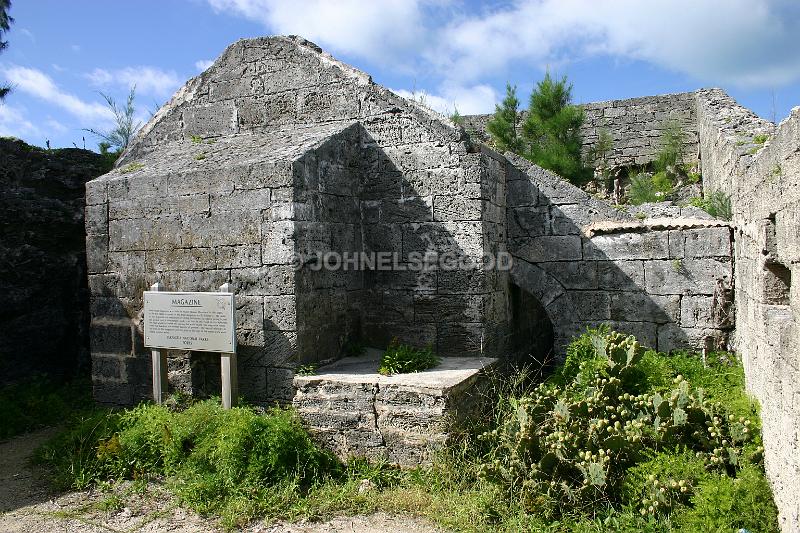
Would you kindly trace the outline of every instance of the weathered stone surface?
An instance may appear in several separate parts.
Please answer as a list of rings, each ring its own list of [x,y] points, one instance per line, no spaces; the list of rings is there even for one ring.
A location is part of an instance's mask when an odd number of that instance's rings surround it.
[[[745,368],[748,388],[760,402],[765,452],[765,465],[779,511],[782,531],[793,531],[800,522],[800,488],[796,481],[800,475],[800,405],[800,392],[798,316],[800,309],[796,280],[797,270],[795,262],[800,244],[796,221],[800,199],[800,111],[797,107],[777,127],[739,105],[720,89],[698,91],[696,98],[704,188],[730,195],[736,239],[733,252],[735,268],[736,350],[741,353]],[[761,144],[755,142],[756,135],[765,135],[768,140]],[[702,327],[704,316],[698,315],[698,327]]]
[[[668,234],[664,232],[652,232],[636,233],[626,233],[599,235],[585,242],[584,253],[587,259],[605,260],[664,259],[669,258]]]
[[[86,192],[85,183],[106,170],[106,162],[102,156],[89,151],[76,149],[44,150],[10,138],[1,138],[0,143],[0,253],[4,265],[0,270],[0,287],[4,300],[0,321],[0,385],[26,378],[33,374],[49,374],[57,379],[87,372],[89,365],[89,299],[86,284],[87,267],[91,272],[104,271],[108,241],[104,230],[108,215],[103,204],[106,186],[95,187]],[[84,196],[89,202],[84,213]],[[85,239],[84,224],[90,236]]]
[[[487,374],[497,361],[493,358],[445,358],[437,368],[418,373],[384,376],[377,373],[379,352],[356,358],[345,358],[317,370],[314,375],[294,377],[296,391],[292,404],[313,434],[343,459],[355,456],[385,459],[392,463],[410,467],[430,463],[436,451],[446,444],[451,434],[458,429],[465,419],[483,408],[480,393],[488,384]]]
[[[612,166],[651,163],[666,124],[674,119],[684,126],[690,157],[699,156],[706,192],[719,190],[732,197],[732,229],[691,209],[657,204],[624,211],[599,201],[550,172],[512,154],[502,156],[476,144],[446,120],[372,83],[367,75],[342,64],[299,37],[242,40],[228,48],[212,68],[191,81],[143,129],[113,172],[87,185],[87,255],[96,331],[111,328],[98,342],[95,368],[96,398],[113,403],[131,402],[147,394],[140,354],[140,290],[159,278],[172,288],[209,290],[228,280],[242,297],[242,320],[237,334],[242,352],[241,374],[256,402],[291,399],[295,364],[337,358],[351,341],[382,348],[394,337],[412,344],[429,344],[441,354],[478,357],[563,347],[573,334],[604,321],[660,350],[703,346],[709,339],[724,349],[732,337],[744,357],[749,387],[762,401],[767,467],[784,524],[796,523],[800,514],[798,419],[797,311],[798,235],[800,116],[797,111],[777,128],[738,106],[719,90],[586,104],[585,148],[589,150],[605,127],[614,139]],[[360,392],[321,392],[299,378],[296,405],[306,411],[318,437],[333,449],[403,463],[424,461],[431,448],[444,441],[440,416],[450,411],[446,393],[386,388],[371,377]],[[324,270],[322,252],[397,253],[393,270]],[[457,269],[408,270],[414,256],[428,251],[447,256]],[[507,250],[515,260],[511,272],[484,269],[475,259]],[[214,372],[193,361],[190,370],[212,385]],[[129,325],[133,333],[132,348],[114,334]],[[467,129],[481,129],[484,119],[467,118]],[[762,145],[750,142],[757,133],[772,136]]]

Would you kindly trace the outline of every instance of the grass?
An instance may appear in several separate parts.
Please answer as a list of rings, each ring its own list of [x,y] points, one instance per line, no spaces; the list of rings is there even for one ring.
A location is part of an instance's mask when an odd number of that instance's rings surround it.
[[[125,174],[134,172],[140,170],[144,168],[144,166],[142,163],[134,162],[125,166],[120,169],[120,173]]]
[[[85,380],[80,380],[64,383],[42,375],[23,382],[0,387],[0,441],[41,427],[58,424],[74,411],[90,407],[92,403],[89,384]]]
[[[644,203],[661,202],[666,200],[673,191],[673,184],[671,179],[665,171],[661,171],[652,175],[644,174],[639,174],[631,178],[631,183],[629,195],[629,200],[632,205],[640,205]]]
[[[311,442],[292,410],[274,408],[266,411],[246,406],[224,411],[216,400],[183,403],[171,408],[146,404],[123,411],[97,410],[76,415],[62,434],[36,452],[37,460],[53,465],[59,486],[80,488],[122,479],[161,481],[187,506],[205,515],[217,516],[225,528],[241,527],[258,516],[271,520],[323,520],[338,515],[367,514],[379,511],[425,517],[445,528],[461,531],[581,533],[604,532],[734,531],[739,528],[768,533],[777,532],[777,513],[759,460],[746,460],[729,472],[711,469],[689,449],[665,448],[646,453],[626,471],[620,499],[599,501],[582,511],[570,506],[549,508],[546,493],[526,494],[521,486],[511,490],[480,475],[481,465],[497,453],[490,442],[477,436],[504,424],[513,400],[529,396],[536,391],[536,375],[529,368],[504,379],[496,379],[488,396],[495,406],[493,413],[474,421],[472,427],[442,451],[431,466],[401,470],[380,462],[353,459],[343,465]],[[753,446],[760,443],[758,406],[744,391],[744,371],[735,356],[725,353],[711,354],[705,364],[696,354],[681,352],[666,354],[646,351],[639,362],[639,377],[649,390],[667,393],[682,379],[704,390],[705,398],[727,414],[751,421],[754,434]],[[690,480],[692,490],[667,513],[643,516],[637,506],[640,488],[651,477]],[[566,360],[547,381],[562,387],[584,375],[595,357],[595,345],[586,334],[571,343]],[[103,505],[113,510],[121,503],[111,496]],[[363,480],[371,481],[372,490],[362,491]]]
[[[720,191],[712,191],[703,198],[695,197],[690,200],[690,204],[703,210],[715,217],[725,220],[731,220],[733,216],[731,200],[729,196]]]
[[[399,343],[395,337],[391,342],[382,356],[378,372],[384,375],[419,372],[435,367],[439,364],[439,359],[432,351],[430,347],[421,349],[415,348],[411,346]]]

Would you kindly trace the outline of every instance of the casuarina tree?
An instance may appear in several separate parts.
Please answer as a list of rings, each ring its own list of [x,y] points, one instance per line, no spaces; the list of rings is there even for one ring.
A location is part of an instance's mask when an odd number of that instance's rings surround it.
[[[8,42],[3,40],[4,34],[9,31],[10,25],[14,20],[8,15],[11,5],[11,0],[0,0],[0,51],[2,51],[8,46]],[[0,101],[2,101],[11,90],[10,86],[3,84],[0,87]]]
[[[548,72],[531,94],[528,116],[522,125],[522,135],[525,146],[524,156],[543,168],[551,170],[575,184],[581,184],[591,177],[589,169],[584,166],[581,154],[582,139],[580,129],[584,121],[584,114],[582,108],[572,104],[572,85],[567,83],[566,77],[554,81]]]
[[[502,152],[509,151],[520,154],[523,148],[522,141],[517,131],[517,127],[519,120],[519,101],[516,95],[516,86],[506,85],[506,96],[500,105],[495,105],[496,109],[493,118],[487,123],[487,129],[498,149]]]

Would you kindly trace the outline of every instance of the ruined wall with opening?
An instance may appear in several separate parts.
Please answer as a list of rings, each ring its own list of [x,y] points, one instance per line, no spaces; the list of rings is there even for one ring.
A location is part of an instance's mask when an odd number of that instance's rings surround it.
[[[800,271],[800,108],[794,108],[789,117],[776,126],[759,118],[719,90],[698,92],[698,117],[703,160],[703,177],[705,190],[720,190],[731,197],[736,235],[735,256],[736,269],[735,286],[737,315],[736,350],[742,355],[749,390],[760,401],[767,473],[773,488],[783,530],[792,532],[800,520],[800,404],[800,292],[797,281]]]
[[[705,190],[731,195],[734,222],[682,217],[641,220],[591,197],[556,176],[510,154],[502,156],[473,143],[448,122],[372,83],[368,76],[337,61],[300,38],[268,38],[235,42],[207,72],[192,80],[151,120],[111,174],[87,185],[87,249],[92,297],[92,354],[96,398],[107,403],[128,403],[149,396],[148,352],[141,343],[141,291],[160,278],[169,289],[208,290],[229,281],[239,296],[240,376],[244,395],[255,401],[289,400],[295,365],[340,356],[349,338],[382,348],[393,336],[416,345],[430,344],[440,355],[519,356],[554,345],[559,353],[571,336],[588,326],[609,323],[659,350],[728,346],[736,317],[733,345],[743,355],[749,388],[761,402],[768,472],[785,525],[798,522],[800,383],[797,339],[798,285],[796,281],[800,259],[800,109],[775,129],[716,90],[586,104],[585,148],[591,149],[602,127],[615,139],[611,165],[645,164],[654,160],[665,126],[675,120],[688,132],[687,151],[700,156]],[[319,272],[313,263],[292,267],[294,253],[328,251],[396,252],[404,266],[412,253],[446,252],[473,264],[448,271]],[[214,391],[217,368],[196,354],[176,354],[170,360],[170,378],[174,386]],[[510,274],[479,267],[478,259],[507,250],[517,259]],[[485,127],[485,117],[466,117],[467,129]]]
[[[538,297],[554,324],[556,353],[561,353],[571,338],[587,327],[607,323],[619,330],[636,336],[643,344],[662,351],[684,348],[725,347],[734,324],[731,294],[733,274],[731,230],[724,221],[693,219],[652,219],[640,221],[592,197],[549,172],[512,155],[507,155],[519,170],[509,180],[509,249],[516,260],[513,272],[515,282]]]

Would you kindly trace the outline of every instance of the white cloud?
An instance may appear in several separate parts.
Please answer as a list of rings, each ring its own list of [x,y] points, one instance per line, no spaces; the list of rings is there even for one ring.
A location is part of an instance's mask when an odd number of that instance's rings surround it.
[[[200,72],[204,71],[210,67],[214,62],[214,60],[209,59],[211,60],[199,60],[194,63],[195,68]]]
[[[225,13],[233,12],[264,24],[274,33],[300,35],[319,44],[324,44],[336,52],[356,55],[374,61],[410,59],[409,50],[419,49],[429,37],[430,32],[426,31],[426,18],[423,7],[434,2],[419,0],[342,0],[300,0],[289,2],[282,0],[207,0],[215,11]]]
[[[4,103],[0,103],[0,136],[8,136],[20,138],[40,137],[42,134],[40,130],[26,118],[24,110]]]
[[[481,84],[468,87],[446,85],[436,94],[432,94],[426,91],[410,91],[402,89],[392,89],[395,93],[405,98],[417,101],[444,115],[449,116],[457,109],[460,114],[480,114],[492,111],[497,95],[494,89],[490,86]]]
[[[66,131],[67,127],[60,122],[52,118],[47,118],[45,123],[48,127],[50,131],[54,131],[57,133],[62,133]]]
[[[745,85],[782,85],[800,77],[800,57],[796,52],[796,36],[800,28],[800,10],[791,7],[787,1],[751,0],[653,0],[646,2],[638,0],[528,0],[451,23],[443,32],[439,45],[428,57],[431,62],[465,80],[503,71],[521,60],[539,65],[601,54],[628,59],[641,60],[704,80]]]
[[[135,85],[137,93],[149,94],[164,97],[170,95],[181,85],[181,81],[174,71],[166,71],[152,66],[139,66],[113,70],[97,68],[85,75],[92,85],[103,88],[114,87],[119,87],[127,89]]]
[[[89,123],[94,123],[98,121],[107,122],[112,118],[112,113],[106,106],[95,102],[86,102],[75,96],[59,88],[51,78],[39,70],[20,66],[13,66],[4,70],[5,77],[14,88],[50,103],[61,108],[80,119]]]
[[[24,35],[28,38],[33,42],[35,43],[36,42],[36,38],[34,34],[29,29],[25,28],[21,28],[18,30],[20,34]]]
[[[557,65],[598,55],[628,60],[640,60],[694,77],[704,83],[758,86],[779,86],[800,79],[800,56],[797,52],[797,36],[800,32],[800,10],[794,0],[522,0],[474,5],[448,0],[343,0],[335,2],[324,0],[206,0],[219,13],[235,13],[263,24],[272,33],[299,34],[337,53],[344,53],[401,69],[416,68],[463,87],[474,84],[489,76],[507,76],[512,69]]]

